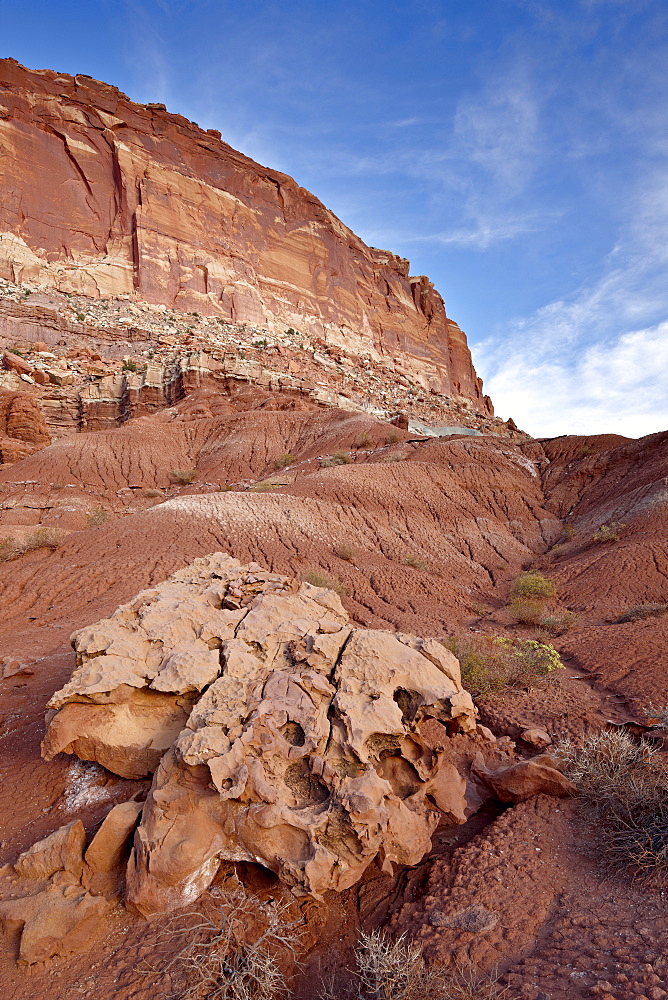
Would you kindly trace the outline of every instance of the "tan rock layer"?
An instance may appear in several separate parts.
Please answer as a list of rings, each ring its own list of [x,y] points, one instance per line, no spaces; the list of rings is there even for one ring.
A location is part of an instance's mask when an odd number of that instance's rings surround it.
[[[157,107],[136,105],[115,88],[86,77],[27,70],[12,59],[0,60],[2,94],[0,180],[4,194],[0,208],[0,276],[13,281],[25,281],[95,296],[125,295],[239,322],[298,327],[354,352],[402,359],[404,367],[426,387],[472,399],[484,410],[480,380],[475,375],[463,332],[446,316],[442,298],[426,277],[409,277],[407,260],[367,246],[315,198],[287,175],[262,167],[187,120]]]

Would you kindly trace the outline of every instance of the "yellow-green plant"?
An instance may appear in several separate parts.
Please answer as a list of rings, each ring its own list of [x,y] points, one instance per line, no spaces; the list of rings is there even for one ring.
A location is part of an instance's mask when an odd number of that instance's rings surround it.
[[[467,633],[448,639],[445,644],[459,660],[463,685],[475,699],[485,698],[508,689],[525,690],[542,685],[557,669],[564,669],[558,653],[552,644],[528,639],[512,639],[508,637]]]

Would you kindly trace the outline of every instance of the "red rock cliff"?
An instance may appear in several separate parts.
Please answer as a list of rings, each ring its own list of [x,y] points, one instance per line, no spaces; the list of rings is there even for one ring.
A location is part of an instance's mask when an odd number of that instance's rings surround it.
[[[351,351],[394,363],[399,371],[440,392],[468,397],[482,410],[492,407],[482,395],[463,332],[446,315],[442,298],[426,277],[409,277],[408,261],[367,246],[316,198],[285,174],[263,167],[228,146],[213,129],[208,132],[159,105],[136,105],[117,89],[87,77],[28,70],[12,59],[0,60],[0,276],[97,296],[125,295],[186,310],[273,328],[291,326],[314,333]]]

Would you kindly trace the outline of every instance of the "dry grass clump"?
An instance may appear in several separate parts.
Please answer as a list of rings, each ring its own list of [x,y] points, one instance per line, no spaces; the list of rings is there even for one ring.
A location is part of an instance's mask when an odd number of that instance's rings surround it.
[[[302,575],[302,580],[316,587],[323,587],[332,590],[340,596],[347,594],[347,589],[342,581],[332,577],[323,571],[316,569],[308,569]]]
[[[304,918],[291,919],[290,911],[294,906],[294,900],[282,903],[274,901],[264,903],[247,895],[240,886],[226,891],[212,915],[197,913],[183,914],[169,922],[162,935],[170,945],[173,957],[159,972],[168,974],[177,987],[179,1000],[277,1000],[290,994],[289,982],[281,966],[285,963],[294,964]]]
[[[321,467],[330,467],[349,464],[353,461],[349,453],[341,450],[323,458],[320,463]]]
[[[425,562],[416,556],[412,554],[408,554],[401,559],[402,564],[419,570],[424,570],[427,568]]]
[[[61,544],[67,535],[64,530],[56,527],[41,527],[32,532],[22,541],[7,537],[0,538],[0,562],[12,560],[27,552],[45,548],[55,549]]]
[[[563,669],[559,654],[551,644],[528,639],[511,639],[506,637],[477,634],[463,634],[447,641],[446,645],[459,660],[463,685],[471,694],[474,699],[481,699],[508,690],[526,690],[538,687],[546,683],[555,670]]]
[[[409,941],[404,935],[393,941],[381,932],[376,931],[369,934],[362,932],[355,953],[357,967],[352,984],[343,988],[331,980],[321,991],[319,1000],[432,1000],[511,1000],[507,987],[501,987],[496,977],[480,973],[472,969],[448,969],[426,965],[419,946]]]
[[[90,528],[98,527],[106,523],[109,518],[109,512],[103,506],[99,505],[90,510],[86,515],[87,526]]]
[[[613,521],[608,524],[603,524],[593,533],[592,540],[598,543],[606,543],[618,541],[626,525],[622,523]]]
[[[198,477],[198,471],[194,467],[189,469],[174,469],[171,474],[175,482],[176,482],[182,485],[188,485],[193,483]]]
[[[612,624],[616,624],[627,623],[652,617],[659,617],[668,611],[668,603],[645,603],[628,608],[617,618],[613,620]]]
[[[596,850],[602,849],[604,862],[612,868],[629,870],[637,877],[650,877],[664,884],[668,881],[668,769],[659,752],[646,741],[635,742],[626,730],[601,732],[588,738],[580,745],[567,741],[557,746],[555,754],[562,764],[567,775],[576,785],[585,806],[595,818],[600,839]]]
[[[338,558],[348,562],[353,562],[355,555],[355,550],[348,544],[343,543],[336,546],[333,551]]]
[[[296,456],[289,453],[285,453],[277,459],[276,464],[276,469],[284,469],[292,464],[297,461]]]

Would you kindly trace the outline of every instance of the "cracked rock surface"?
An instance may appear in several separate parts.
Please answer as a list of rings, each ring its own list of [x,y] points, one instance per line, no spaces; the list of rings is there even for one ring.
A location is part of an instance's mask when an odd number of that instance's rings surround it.
[[[78,664],[68,684],[53,696],[44,753],[73,752],[131,778],[157,767],[129,864],[126,899],[144,914],[181,906],[197,898],[210,883],[223,859],[257,862],[274,871],[296,892],[316,895],[352,886],[377,854],[390,871],[392,862],[416,864],[428,850],[439,818],[461,824],[480,802],[465,778],[447,758],[448,735],[475,731],[475,707],[461,684],[457,659],[436,640],[353,627],[336,593],[304,583],[298,588],[288,579],[217,553],[198,559],[159,586],[143,592],[108,618],[73,634]]]

